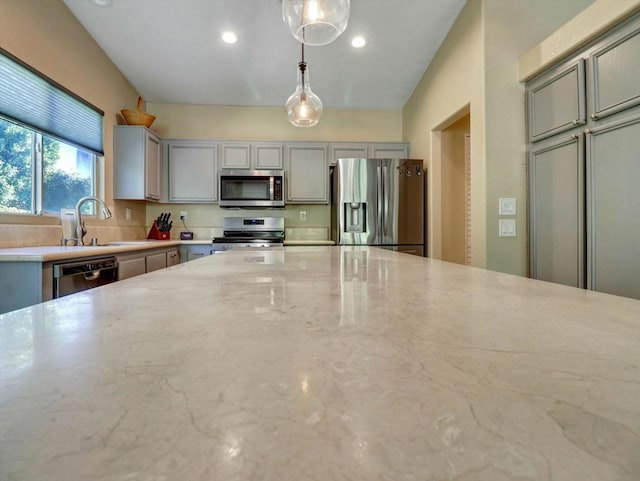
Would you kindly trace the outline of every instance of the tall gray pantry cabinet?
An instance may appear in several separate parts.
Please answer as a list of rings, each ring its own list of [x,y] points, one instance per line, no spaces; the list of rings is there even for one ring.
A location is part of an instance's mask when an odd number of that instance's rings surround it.
[[[533,278],[640,299],[640,16],[636,15],[561,63],[528,82],[526,87],[527,95],[529,150],[529,178],[530,270]]]

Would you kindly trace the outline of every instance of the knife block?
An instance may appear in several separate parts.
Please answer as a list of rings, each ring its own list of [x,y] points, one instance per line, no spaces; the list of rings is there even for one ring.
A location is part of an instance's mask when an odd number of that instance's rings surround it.
[[[155,220],[151,228],[147,237],[147,239],[162,240],[170,240],[170,231],[167,231],[163,232],[158,229],[157,224]]]

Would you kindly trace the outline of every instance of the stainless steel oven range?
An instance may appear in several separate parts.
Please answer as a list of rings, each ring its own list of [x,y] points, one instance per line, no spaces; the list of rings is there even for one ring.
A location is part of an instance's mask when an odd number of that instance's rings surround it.
[[[280,217],[223,217],[223,237],[217,237],[213,239],[213,244],[212,251],[218,252],[236,248],[259,247],[279,247],[283,246],[285,233],[284,222],[284,218]]]

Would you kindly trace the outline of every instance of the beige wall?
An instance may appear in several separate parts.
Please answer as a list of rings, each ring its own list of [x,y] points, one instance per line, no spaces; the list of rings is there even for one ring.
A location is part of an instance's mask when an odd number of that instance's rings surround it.
[[[558,60],[576,50],[613,26],[636,12],[640,11],[640,0],[597,0],[548,37],[520,57],[518,66],[519,78],[523,82],[530,79]]]
[[[148,103],[146,110],[157,117],[152,128],[163,138],[175,138],[241,140],[341,141],[402,142],[402,114],[400,110],[365,110],[325,109],[320,123],[311,129],[297,128],[289,124],[283,107],[243,107]],[[188,213],[187,226],[194,231],[195,239],[205,239],[219,234],[223,216],[268,216],[285,217],[286,228],[302,228],[325,229],[328,237],[330,222],[330,209],[328,205],[288,205],[282,210],[226,210],[210,204],[148,204],[146,222],[149,227],[160,212],[171,212],[174,219],[174,226],[180,226],[171,234],[177,237],[180,230],[184,230],[179,220],[179,212],[185,209]],[[307,221],[301,221],[299,214],[303,210],[307,212]]]
[[[435,257],[441,257],[442,249],[440,243],[442,227],[441,210],[441,131],[458,118],[467,105],[471,116],[471,169],[472,265],[522,275],[527,275],[526,178],[526,150],[524,100],[524,86],[518,80],[518,58],[592,2],[587,0],[468,0],[433,62],[428,68],[403,112],[404,140],[411,142],[412,153],[425,156],[430,162],[429,228],[430,252]],[[498,238],[498,197],[517,197],[517,238]]]
[[[104,144],[105,148],[104,171],[104,197],[108,205],[114,207],[114,219],[106,221],[88,220],[89,230],[88,236],[98,235],[104,240],[125,235],[130,237],[141,230],[145,220],[145,205],[141,203],[114,202],[112,184],[112,134],[117,112],[126,106],[134,106],[138,94],[74,17],[61,0],[1,0],[0,5],[0,46],[14,55],[104,111]],[[37,245],[57,243],[61,237],[60,216],[29,216],[0,214],[0,246],[15,245]],[[131,222],[124,220],[124,207],[132,207],[133,214]],[[32,227],[45,224],[52,227],[46,228]],[[21,223],[21,227],[13,226]]]
[[[402,141],[402,110],[369,110],[325,109],[318,125],[312,128],[297,128],[288,123],[284,107],[241,107],[206,105],[168,104],[148,103],[146,110],[157,117],[152,127],[163,138],[221,139],[236,140],[295,140],[318,141],[362,141],[397,142]]]
[[[484,140],[484,106],[483,47],[482,2],[478,0],[469,0],[462,10],[448,35],[403,110],[403,124],[404,140],[410,142],[412,157],[427,159],[428,172],[428,189],[427,212],[429,257],[442,258],[442,188],[442,174],[440,152],[440,132],[466,114],[470,114],[472,173],[472,241],[473,265],[484,266],[486,241],[485,231]]]
[[[442,131],[440,142],[442,151],[441,161],[442,169],[442,259],[451,262],[466,264],[466,197],[465,134],[470,134],[470,116],[466,115]]]

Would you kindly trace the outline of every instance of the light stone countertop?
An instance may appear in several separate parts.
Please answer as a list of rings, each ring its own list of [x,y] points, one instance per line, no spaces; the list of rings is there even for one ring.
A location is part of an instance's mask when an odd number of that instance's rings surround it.
[[[134,241],[107,242],[105,245],[91,246],[44,246],[24,247],[4,248],[0,249],[0,262],[46,262],[94,256],[110,255],[124,252],[176,246],[185,243],[204,243],[206,242],[171,240],[140,240]]]
[[[640,301],[632,300],[373,248],[359,247],[291,247],[276,249],[238,249],[69,296],[0,316],[0,480],[165,480],[170,481],[435,480],[628,481],[640,479]]]
[[[284,244],[286,246],[330,246],[335,245],[335,241],[331,240],[304,240],[300,239],[288,240],[285,239]]]

